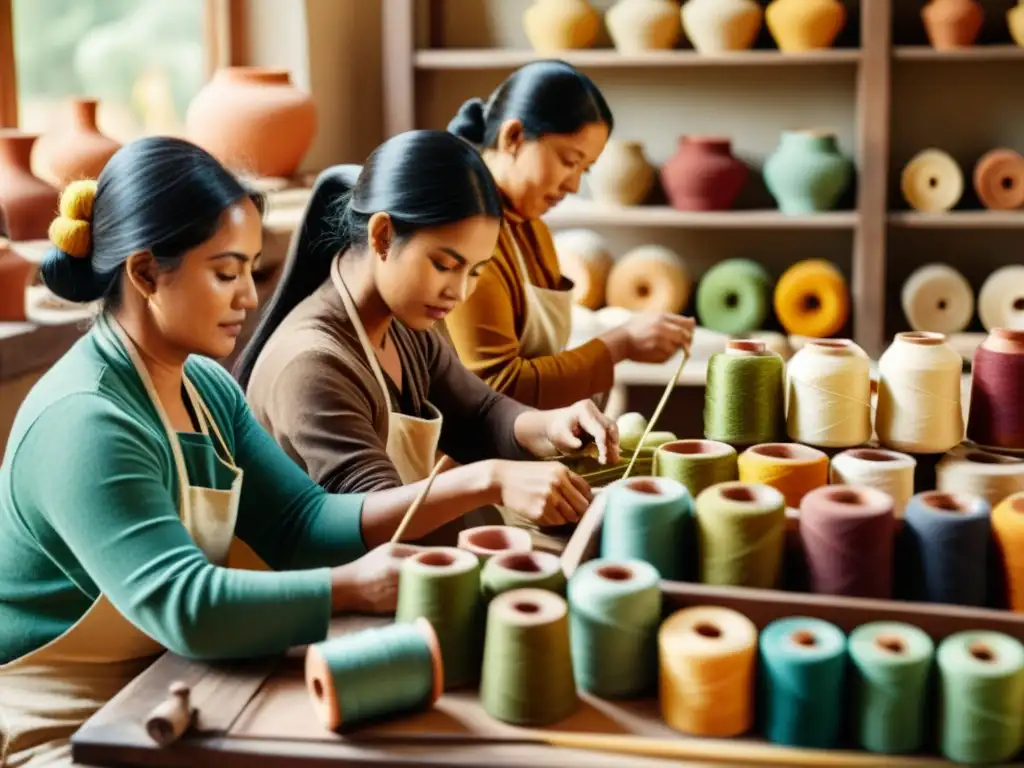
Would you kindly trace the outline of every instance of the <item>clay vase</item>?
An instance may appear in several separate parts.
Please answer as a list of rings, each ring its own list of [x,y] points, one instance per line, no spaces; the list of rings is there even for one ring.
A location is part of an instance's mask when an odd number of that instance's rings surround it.
[[[618,51],[625,53],[633,53],[651,50],[662,50],[674,48],[680,38],[681,30],[678,5],[670,0],[619,0],[606,13],[606,25],[613,44]]]
[[[765,10],[765,21],[780,50],[785,53],[803,52],[830,48],[846,22],[847,11],[841,0],[773,0]]]
[[[84,98],[71,100],[69,104],[70,119],[67,125],[42,135],[34,148],[33,167],[40,178],[61,190],[73,180],[97,179],[108,161],[122,145],[99,132],[96,119],[98,100]]]
[[[26,318],[26,291],[37,270],[36,264],[18,254],[7,241],[0,239],[0,322],[24,322]]]
[[[1018,46],[1024,47],[1024,0],[1019,0],[1019,4],[1015,7],[1007,10],[1007,25],[1012,38]]]
[[[852,163],[840,153],[835,135],[829,132],[807,130],[783,132],[779,148],[767,159],[763,169],[764,182],[783,213],[797,215],[832,210],[849,184],[852,174]]]
[[[682,25],[687,37],[699,53],[716,53],[751,49],[762,25],[763,13],[761,6],[754,0],[688,0],[681,9]]]
[[[293,85],[287,70],[257,67],[228,67],[219,70],[191,102],[186,115],[186,129],[188,137],[234,171],[258,177],[289,177],[295,174],[315,136],[317,124],[316,107],[311,97]]]
[[[55,188],[33,175],[31,168],[31,158],[38,136],[15,130],[0,131],[0,205],[6,222],[8,238],[14,241],[47,239],[49,224],[57,214],[59,195]]]
[[[733,156],[729,138],[709,136],[685,136],[680,138],[677,151],[664,165],[661,171],[662,186],[671,205],[678,210],[691,211],[718,211],[730,209],[748,180],[749,170],[746,164]]]
[[[531,45],[537,53],[551,53],[563,50],[590,48],[596,42],[600,28],[600,15],[584,0],[537,0],[524,11],[523,19],[524,30]]]
[[[984,20],[984,11],[980,3],[975,0],[932,0],[921,11],[922,21],[932,47],[938,50],[948,50],[972,46],[980,33]]]
[[[594,201],[630,206],[642,203],[650,192],[656,177],[656,172],[645,156],[642,146],[638,141],[619,140],[611,139],[607,144],[600,156],[591,169],[589,176],[589,187]]]

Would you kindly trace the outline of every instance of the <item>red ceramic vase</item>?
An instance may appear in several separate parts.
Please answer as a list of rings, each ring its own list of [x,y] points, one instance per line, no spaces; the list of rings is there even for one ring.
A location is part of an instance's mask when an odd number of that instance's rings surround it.
[[[98,103],[97,99],[72,99],[69,105],[69,122],[54,132],[45,134],[41,137],[35,149],[34,166],[41,177],[61,190],[72,181],[98,178],[106,163],[121,146],[118,142],[100,133],[96,122]]]
[[[669,201],[675,209],[687,211],[710,211],[729,210],[749,178],[749,170],[747,165],[733,156],[729,138],[709,136],[685,136],[680,139],[677,152],[661,169],[662,184]]]
[[[57,214],[58,202],[58,193],[56,189],[33,175],[30,162],[37,135],[14,130],[0,131],[0,204],[6,224],[8,237],[14,241],[45,239],[51,222]]]

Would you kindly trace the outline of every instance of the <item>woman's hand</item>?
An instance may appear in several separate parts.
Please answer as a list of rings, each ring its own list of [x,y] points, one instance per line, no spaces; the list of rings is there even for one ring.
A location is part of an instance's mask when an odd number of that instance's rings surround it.
[[[592,502],[592,493],[588,484],[579,476],[557,461],[532,462],[496,461],[494,465],[495,479],[501,493],[501,505],[515,510],[539,526],[556,526],[577,522]]]
[[[649,363],[663,363],[681,349],[688,355],[692,342],[695,323],[694,318],[671,314],[660,314],[644,313],[638,315],[627,323],[606,333],[600,337],[608,347],[613,359],[616,363],[626,360]]]
[[[522,447],[538,457],[550,457],[579,452],[586,442],[593,442],[597,449],[599,463],[612,464],[619,460],[618,430],[614,422],[601,412],[591,399],[585,399],[565,408],[546,411],[526,411],[518,417],[514,425],[516,439]]]
[[[402,560],[424,549],[415,545],[389,543],[377,547],[356,560],[333,569],[331,575],[332,613],[346,612],[380,614],[394,613],[397,605],[399,573]]]

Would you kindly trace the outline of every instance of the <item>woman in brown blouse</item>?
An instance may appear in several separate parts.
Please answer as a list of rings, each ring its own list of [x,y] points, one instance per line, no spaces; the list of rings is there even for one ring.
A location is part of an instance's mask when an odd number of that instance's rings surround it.
[[[571,283],[561,275],[551,233],[540,218],[567,195],[578,192],[581,177],[601,154],[614,124],[611,110],[592,80],[561,61],[537,61],[518,69],[493,92],[486,104],[479,97],[466,102],[447,129],[479,147],[499,187],[506,214],[492,265],[481,275],[473,294],[446,317],[445,328],[462,361],[494,388],[536,408],[555,408],[608,391],[613,383],[615,364],[621,361],[663,362],[681,349],[690,349],[694,319],[666,314],[643,315],[572,350],[565,350],[571,331]]]
[[[260,325],[235,369],[256,416],[299,465],[322,486],[334,492],[370,491],[405,485],[413,499],[442,451],[463,466],[439,474],[406,535],[413,540],[437,530],[431,541],[449,541],[463,514],[490,504],[514,508],[535,524],[559,525],[576,521],[592,500],[588,484],[557,461],[525,461],[579,450],[587,436],[593,438],[603,461],[618,460],[616,428],[588,399],[550,412],[534,410],[494,391],[462,365],[452,348],[431,328],[467,296],[492,260],[503,209],[494,181],[475,148],[447,132],[413,131],[390,138],[371,155],[365,166],[338,166],[321,173],[293,245],[284,276]]]

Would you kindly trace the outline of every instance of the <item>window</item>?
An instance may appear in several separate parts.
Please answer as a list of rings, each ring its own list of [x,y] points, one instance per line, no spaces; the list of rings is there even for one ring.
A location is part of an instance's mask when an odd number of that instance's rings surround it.
[[[206,81],[208,62],[208,0],[8,0],[11,4],[15,71],[19,127],[32,132],[45,132],[62,119],[70,97],[91,97],[99,100],[98,121],[100,130],[121,143],[149,133],[181,135],[187,106]]]

